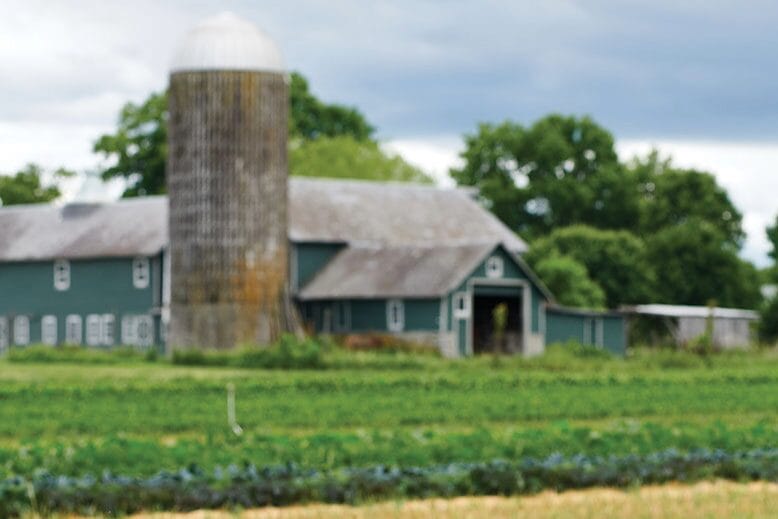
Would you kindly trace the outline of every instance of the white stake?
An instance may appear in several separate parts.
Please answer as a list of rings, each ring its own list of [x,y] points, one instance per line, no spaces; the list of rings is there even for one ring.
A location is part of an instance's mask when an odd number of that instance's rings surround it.
[[[235,385],[232,383],[227,383],[227,412],[228,424],[235,435],[238,436],[242,435],[243,430],[237,422],[236,418],[235,397]]]

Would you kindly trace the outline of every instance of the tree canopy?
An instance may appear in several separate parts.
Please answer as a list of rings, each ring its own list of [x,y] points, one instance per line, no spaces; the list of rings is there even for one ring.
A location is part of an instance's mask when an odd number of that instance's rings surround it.
[[[626,166],[638,181],[638,190],[640,194],[640,221],[636,232],[644,236],[649,236],[665,228],[696,219],[704,221],[716,227],[726,241],[739,248],[745,236],[742,227],[742,216],[730,199],[725,189],[719,185],[711,173],[694,170],[675,168],[669,158],[662,159],[655,149],[644,158],[635,158]]]
[[[5,206],[23,204],[44,203],[57,199],[61,194],[56,184],[45,185],[42,179],[44,171],[40,166],[31,163],[13,175],[5,176],[0,175],[0,205]],[[73,173],[60,167],[54,174],[55,179],[74,175]]]
[[[309,140],[313,140],[322,137],[350,136],[357,141],[368,141],[372,140],[375,129],[360,111],[355,108],[336,104],[328,104],[321,101],[310,92],[308,81],[300,74],[292,71],[290,79],[290,136]]]
[[[292,159],[301,173],[319,176],[332,176],[344,178],[365,178],[379,180],[429,180],[421,172],[404,162],[401,158],[384,153],[373,139],[375,130],[362,113],[355,108],[323,102],[311,93],[306,79],[298,73],[292,73],[290,80],[290,117],[289,128]],[[167,97],[165,92],[152,94],[141,103],[127,103],[120,111],[116,132],[100,136],[94,145],[94,151],[102,155],[108,164],[100,173],[104,180],[120,177],[129,181],[123,196],[128,197],[164,193],[167,150]],[[333,150],[339,150],[346,155],[333,163],[326,162],[316,163],[319,158],[333,159]],[[371,165],[379,168],[375,171],[358,168]]]
[[[638,219],[638,203],[636,196],[624,196],[634,185],[620,167],[611,134],[588,117],[575,117],[553,114],[540,119],[528,128],[509,121],[497,125],[481,124],[476,133],[465,136],[465,150],[460,154],[464,162],[463,167],[451,169],[451,174],[458,184],[478,187],[489,208],[511,228],[529,240],[541,236],[556,228],[577,224],[584,224],[609,228],[630,228]]]
[[[540,258],[535,265],[534,270],[556,297],[559,304],[574,307],[597,309],[604,308],[606,302],[605,293],[599,285],[591,279],[585,266],[570,256],[565,256],[553,251],[550,255]]]
[[[546,236],[533,241],[526,258],[533,268],[541,267],[544,259],[556,256],[562,256],[571,258],[585,267],[589,277],[605,293],[605,302],[608,307],[614,308],[623,304],[640,303],[650,300],[654,281],[654,272],[647,258],[645,246],[639,238],[626,231],[603,230],[583,225],[558,228]],[[573,296],[563,292],[556,295],[561,300],[571,299]]]
[[[753,307],[758,299],[754,266],[737,257],[745,236],[741,214],[710,172],[679,168],[656,151],[622,164],[615,151],[613,135],[590,118],[551,114],[526,127],[511,121],[495,124],[480,124],[475,133],[464,135],[463,165],[450,171],[457,184],[478,187],[484,205],[493,211],[504,223],[532,244],[528,258],[561,302],[575,306],[591,306],[598,300],[584,280],[588,279],[604,291],[607,306],[658,300],[678,304],[706,304],[713,294],[719,294],[719,303]],[[778,252],[778,220],[767,233]],[[587,278],[566,259],[583,265]],[[695,227],[701,230],[693,236]]]
[[[360,142],[350,135],[303,141],[290,147],[289,168],[292,175],[316,177],[362,179],[367,180],[402,181],[424,183],[432,183],[432,179],[417,168],[410,165],[399,156],[386,154],[377,143],[370,141]]]
[[[756,308],[761,300],[758,270],[751,264],[740,259],[737,254],[737,248],[728,241],[714,223],[699,219],[691,219],[681,223],[663,228],[646,241],[649,259],[656,269],[657,278],[656,289],[656,301],[665,303],[703,305],[713,302],[721,306]]]

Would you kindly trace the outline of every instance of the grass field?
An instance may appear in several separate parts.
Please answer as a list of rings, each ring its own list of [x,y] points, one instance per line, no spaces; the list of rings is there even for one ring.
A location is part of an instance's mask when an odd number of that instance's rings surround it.
[[[715,356],[706,360],[683,354],[644,354],[632,359],[579,358],[553,353],[544,359],[479,359],[455,362],[427,358],[417,364],[390,358],[362,362],[367,368],[294,371],[179,367],[160,362],[123,361],[117,364],[27,363],[0,361],[0,470],[6,475],[30,475],[42,469],[58,474],[77,475],[108,470],[121,474],[148,475],[163,469],[173,470],[194,463],[205,468],[250,462],[260,466],[292,462],[314,468],[384,464],[408,466],[562,454],[617,455],[665,450],[722,449],[730,452],[778,446],[778,357],[772,352]],[[237,438],[226,425],[226,384],[237,387],[237,418],[245,433]]]

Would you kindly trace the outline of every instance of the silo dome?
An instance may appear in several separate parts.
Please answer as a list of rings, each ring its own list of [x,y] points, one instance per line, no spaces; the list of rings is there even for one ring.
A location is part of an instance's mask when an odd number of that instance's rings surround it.
[[[217,70],[266,71],[281,73],[285,71],[279,49],[270,37],[258,29],[254,24],[242,19],[230,12],[225,12],[216,16],[206,19],[187,34],[175,53],[170,69],[172,73],[186,71]]]

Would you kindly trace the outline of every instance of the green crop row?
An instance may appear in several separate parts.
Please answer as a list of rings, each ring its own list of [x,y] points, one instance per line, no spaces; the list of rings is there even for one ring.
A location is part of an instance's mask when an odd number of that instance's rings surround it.
[[[40,471],[71,476],[102,473],[106,470],[136,476],[147,476],[162,470],[172,470],[195,462],[206,469],[237,463],[251,463],[257,465],[278,465],[289,463],[319,469],[330,469],[349,466],[363,467],[382,463],[397,466],[426,466],[457,462],[472,462],[500,458],[545,457],[552,454],[600,456],[638,454],[644,455],[658,450],[673,449],[685,452],[701,449],[718,449],[734,452],[778,446],[778,425],[766,423],[732,426],[720,422],[702,426],[628,422],[606,427],[575,425],[562,422],[541,427],[500,427],[454,430],[432,428],[327,432],[292,434],[247,433],[240,437],[225,433],[203,438],[183,438],[164,442],[151,438],[132,438],[117,436],[67,442],[52,440],[25,441],[22,445],[0,447],[0,478],[15,475],[31,477]]]
[[[760,450],[738,453],[719,451],[698,451],[684,454],[672,450],[646,455],[594,457],[553,455],[545,458],[524,458],[514,461],[499,460],[485,463],[463,463],[411,468],[393,468],[383,465],[367,468],[346,468],[324,471],[298,468],[294,465],[260,469],[252,465],[205,471],[196,466],[174,472],[162,472],[147,478],[134,478],[106,473],[99,477],[86,476],[78,478],[40,474],[31,479],[15,477],[0,481],[0,517],[15,517],[31,511],[40,515],[55,513],[77,513],[119,515],[144,510],[184,510],[287,505],[306,502],[351,503],[376,499],[446,497],[466,495],[515,495],[550,489],[559,491],[597,486],[624,487],[673,481],[694,481],[713,477],[740,480],[778,480],[778,450]]]

